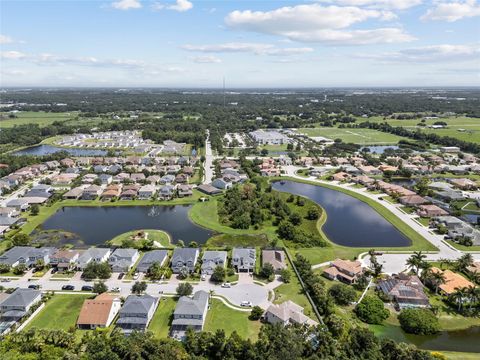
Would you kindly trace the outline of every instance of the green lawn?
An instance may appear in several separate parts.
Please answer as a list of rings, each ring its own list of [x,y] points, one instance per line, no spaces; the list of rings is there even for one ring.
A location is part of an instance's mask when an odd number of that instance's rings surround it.
[[[74,112],[48,113],[42,111],[38,112],[23,111],[16,114],[16,118],[12,119],[8,118],[9,114],[4,112],[0,112],[0,127],[6,128],[8,127],[12,127],[16,125],[22,125],[31,123],[36,124],[42,127],[49,125],[56,121],[66,121],[72,119],[78,115],[78,113]],[[3,117],[7,117],[4,120]]]
[[[173,314],[178,298],[168,297],[162,297],[155,313],[151,321],[148,329],[153,332],[156,336],[160,338],[164,338],[168,337]]]
[[[48,300],[45,306],[40,312],[25,328],[27,330],[31,328],[55,329],[68,330],[76,325],[76,322],[82,306],[85,300],[92,297],[91,295],[56,294],[49,300]]]
[[[448,243],[457,249],[463,251],[480,251],[480,247],[479,245],[467,246],[461,245],[451,240],[444,240]]]
[[[220,234],[221,235],[216,235],[210,238],[207,243],[208,246],[217,247],[233,246],[246,247],[252,246],[255,247],[262,247],[268,245],[268,239],[265,234],[251,235],[246,234],[242,235]]]
[[[172,245],[170,241],[170,235],[164,231],[160,230],[148,229],[144,229],[140,230],[136,230],[124,233],[117,236],[108,242],[112,245],[121,245],[124,240],[132,238],[132,236],[136,235],[139,231],[142,231],[149,235],[147,235],[147,240],[153,240],[161,244],[162,247],[171,247]]]
[[[376,130],[366,129],[360,129],[352,128],[354,129],[331,127],[321,127],[317,128],[302,128],[298,129],[298,133],[303,133],[309,136],[316,137],[320,136],[334,140],[338,138],[347,143],[355,143],[361,145],[382,145],[397,144],[399,140],[403,139],[402,137],[395,135],[381,132]]]
[[[290,300],[296,303],[304,308],[304,313],[308,316],[317,321],[316,317],[314,313],[311,305],[304,293],[299,281],[292,269],[291,279],[289,283],[285,283],[281,285],[274,289],[275,294],[275,298],[274,303],[278,304],[288,300]]]
[[[247,338],[253,340],[257,339],[261,324],[259,321],[252,321],[248,319],[249,313],[235,310],[228,307],[221,302],[221,300],[216,299],[212,299],[210,308],[207,314],[204,331],[214,332],[219,329],[223,329],[228,337],[234,330],[243,338]]]

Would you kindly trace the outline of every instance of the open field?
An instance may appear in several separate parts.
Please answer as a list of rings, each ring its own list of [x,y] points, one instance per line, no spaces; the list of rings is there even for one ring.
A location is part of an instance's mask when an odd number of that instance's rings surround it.
[[[169,334],[170,326],[172,319],[173,312],[177,303],[178,298],[166,297],[162,297],[157,308],[155,313],[149,325],[148,329],[154,333],[156,337],[162,338],[166,338]]]
[[[460,117],[453,117],[434,119],[429,119],[424,122],[427,126],[439,121],[447,123],[447,128],[441,129],[433,129],[425,127],[416,127],[421,121],[421,119],[405,120],[390,119],[384,120],[383,117],[374,117],[367,119],[358,119],[356,123],[359,123],[367,120],[371,122],[381,123],[385,122],[393,126],[401,126],[413,130],[417,128],[426,133],[434,133],[440,136],[448,136],[456,138],[460,140],[477,143],[480,143],[480,119],[458,116]]]
[[[1,112],[0,117],[6,116],[6,119],[0,119],[0,127],[6,128],[8,127],[12,127],[16,125],[22,125],[32,123],[37,124],[42,127],[42,126],[46,126],[56,121],[66,121],[74,118],[78,113],[74,112],[48,113],[46,112],[20,112],[15,114],[17,118],[8,119],[9,113]]]
[[[303,133],[315,137],[320,136],[334,140],[338,138],[347,143],[355,143],[361,145],[384,145],[397,144],[399,140],[403,139],[402,137],[391,134],[381,132],[376,130],[366,129],[354,129],[330,127],[320,127],[318,128],[302,128],[298,129],[298,133]]]
[[[211,301],[210,309],[207,314],[204,329],[206,331],[215,332],[216,330],[221,329],[225,331],[226,336],[229,336],[235,330],[242,338],[256,340],[258,335],[261,324],[259,321],[252,321],[248,319],[250,312],[244,312],[235,310],[228,307],[221,302],[221,300],[213,299]]]
[[[26,330],[33,328],[54,329],[68,330],[75,325],[83,303],[85,299],[92,297],[92,295],[80,295],[76,294],[74,295],[58,294],[53,296],[50,300],[48,300],[45,306],[35,318],[26,326]]]

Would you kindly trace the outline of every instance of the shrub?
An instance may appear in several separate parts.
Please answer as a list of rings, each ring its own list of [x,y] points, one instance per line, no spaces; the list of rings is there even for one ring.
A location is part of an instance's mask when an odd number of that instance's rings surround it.
[[[440,328],[439,322],[435,315],[430,310],[426,309],[403,309],[398,317],[398,319],[403,330],[408,333],[423,335],[427,335],[434,334],[438,332]]]
[[[262,308],[258,306],[254,306],[252,309],[251,313],[249,317],[250,320],[258,320],[260,319],[264,312]]]
[[[184,283],[180,283],[177,287],[176,291],[179,296],[187,296],[191,295],[193,291],[193,287],[190,283],[186,282]]]

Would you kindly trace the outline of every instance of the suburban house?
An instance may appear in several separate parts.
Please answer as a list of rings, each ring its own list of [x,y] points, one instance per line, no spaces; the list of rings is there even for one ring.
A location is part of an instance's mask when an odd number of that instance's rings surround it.
[[[18,288],[0,304],[0,321],[18,321],[24,317],[33,306],[41,301],[42,297],[42,291],[30,289]]]
[[[237,272],[253,272],[255,268],[256,252],[254,248],[234,248],[232,252],[232,265]]]
[[[475,274],[480,274],[480,262],[474,262],[472,265],[467,267],[467,270],[472,273]]]
[[[167,200],[173,198],[175,190],[175,187],[172,185],[165,185],[160,189],[159,196],[162,199]]]
[[[445,278],[445,282],[439,285],[439,289],[441,293],[448,296],[454,293],[457,289],[465,287],[474,286],[474,284],[462,276],[450,270],[442,270],[438,268],[434,267],[430,269],[434,273],[438,272],[443,273]]]
[[[144,185],[139,189],[138,196],[139,199],[148,199],[152,197],[155,193],[156,192],[156,188],[152,185]]]
[[[188,272],[193,272],[199,256],[199,248],[175,248],[173,254],[171,261],[171,266],[173,273],[179,274],[183,268],[187,268]]]
[[[401,204],[407,206],[412,206],[414,207],[428,203],[428,200],[416,194],[412,195],[403,196],[398,199]]]
[[[347,260],[337,259],[330,263],[330,267],[324,270],[323,275],[331,280],[337,280],[345,282],[350,284],[354,283],[359,275],[363,273],[363,270],[360,261],[353,261]]]
[[[83,195],[83,191],[84,191],[83,187],[75,187],[63,194],[62,197],[65,199],[71,199],[76,200],[82,197]]]
[[[279,304],[273,304],[269,306],[265,313],[265,319],[268,323],[273,324],[281,324],[284,326],[291,324],[297,324],[301,325],[305,324],[311,326],[315,326],[319,324],[304,314],[304,308],[293,302],[289,300]]]
[[[50,257],[57,249],[49,247],[38,248],[26,246],[15,246],[4,253],[0,257],[0,264],[6,264],[12,267],[14,267],[20,264],[24,264],[28,267],[35,265],[39,261],[43,261],[45,265],[50,263]]]
[[[396,306],[400,309],[409,308],[428,307],[430,306],[428,297],[424,292],[422,283],[418,277],[414,275],[411,276],[403,273],[392,276],[384,280],[380,280],[377,286],[378,290],[383,292],[390,300],[395,302]]]
[[[137,249],[129,248],[117,248],[110,256],[108,262],[111,267],[113,272],[128,272],[133,266],[139,258],[139,253]]]
[[[19,211],[27,211],[30,206],[30,205],[27,200],[21,198],[17,198],[17,199],[10,200],[6,205],[7,207],[14,208]]]
[[[107,186],[101,195],[101,199],[104,200],[110,200],[119,197],[121,192],[121,188],[120,185],[111,185]]]
[[[222,193],[223,192],[219,189],[215,187],[210,184],[202,184],[198,186],[197,189],[198,190],[208,195],[217,195]]]
[[[183,296],[179,299],[174,311],[171,332],[172,337],[179,339],[183,338],[185,332],[189,327],[196,331],[201,331],[203,328],[208,310],[209,296],[208,292],[202,290],[197,292],[191,297]]]
[[[285,258],[285,254],[283,250],[262,250],[262,266],[266,264],[271,264],[275,270],[275,271],[279,271],[286,268],[287,266]]]
[[[233,183],[229,180],[226,178],[217,178],[212,181],[212,186],[219,189],[228,189],[232,187]]]
[[[177,190],[178,197],[182,197],[191,196],[193,195],[193,187],[190,185],[185,185],[181,184],[183,185],[178,185]]]
[[[435,205],[420,205],[417,210],[417,214],[422,217],[430,217],[445,216],[449,215],[447,211]]]
[[[213,274],[214,269],[218,266],[225,267],[227,260],[227,251],[208,251],[208,250],[203,253],[201,269],[202,274],[210,275]]]
[[[119,313],[119,317],[116,323],[118,327],[120,327],[125,334],[128,334],[134,331],[145,331],[153,316],[158,303],[158,298],[146,294],[144,295],[129,295]]]
[[[81,309],[77,322],[77,327],[80,329],[87,329],[106,328],[111,324],[121,307],[121,301],[119,297],[105,293],[99,295],[94,299],[89,299],[85,300]]]
[[[50,265],[58,269],[56,270],[63,271],[69,270],[74,267],[79,258],[80,254],[79,251],[73,250],[58,250],[50,257]]]
[[[153,250],[148,252],[140,259],[140,260],[136,268],[136,271],[140,272],[147,273],[149,269],[154,263],[158,263],[161,266],[163,266],[168,256],[168,251],[166,250]]]
[[[82,199],[87,200],[93,200],[97,198],[102,192],[102,188],[99,186],[95,185],[91,185],[85,189],[84,190],[82,195]]]
[[[84,252],[79,258],[77,267],[81,270],[82,270],[86,267],[88,263],[93,262],[106,262],[109,258],[111,251],[109,248],[90,248]]]

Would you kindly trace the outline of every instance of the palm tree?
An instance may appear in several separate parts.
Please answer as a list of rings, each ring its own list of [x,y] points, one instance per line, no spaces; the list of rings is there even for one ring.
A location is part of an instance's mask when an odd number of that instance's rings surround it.
[[[456,267],[457,265],[458,270],[463,271],[465,271],[467,268],[468,267],[472,265],[474,261],[472,254],[468,253],[462,255],[457,261]]]
[[[410,258],[408,258],[406,263],[410,269],[414,269],[416,275],[418,275],[419,270],[422,266],[426,257],[421,251],[417,252],[414,252]]]
[[[434,284],[435,288],[435,292],[436,294],[438,293],[438,289],[440,285],[445,283],[446,279],[444,274],[443,273],[443,272],[436,271],[434,272],[430,271],[431,277],[430,276],[430,281]]]
[[[459,313],[463,306],[463,303],[468,293],[468,292],[467,288],[463,287],[464,288],[456,288],[454,293],[450,294],[450,297],[452,301],[458,304],[458,309]]]
[[[443,265],[447,265],[448,266],[452,264],[452,260],[445,258],[443,258],[439,260],[440,265],[440,269],[444,270],[443,269]]]
[[[469,308],[471,308],[474,303],[478,300],[479,296],[479,292],[476,286],[472,285],[470,285],[466,288],[466,292],[469,299]]]

